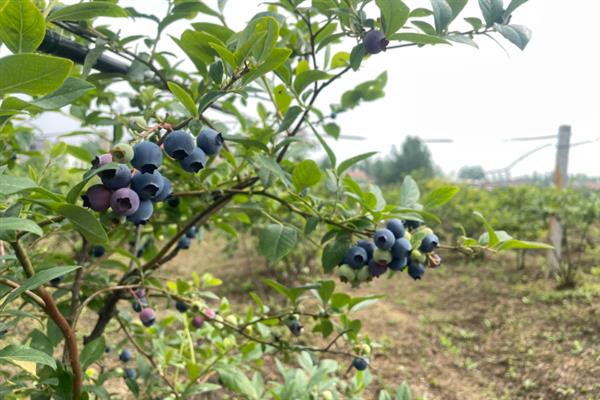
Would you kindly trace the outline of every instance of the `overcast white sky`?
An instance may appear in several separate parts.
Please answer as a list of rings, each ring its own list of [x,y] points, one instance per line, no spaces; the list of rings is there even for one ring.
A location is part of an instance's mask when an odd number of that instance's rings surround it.
[[[533,32],[532,40],[524,52],[500,38],[509,55],[488,38],[479,38],[480,50],[462,45],[399,49],[375,56],[365,61],[359,71],[330,86],[320,103],[324,106],[338,100],[342,92],[363,81],[371,79],[387,68],[388,80],[385,98],[361,106],[337,118],[344,134],[368,137],[363,141],[344,140],[329,142],[342,159],[373,149],[387,154],[392,144],[399,145],[407,135],[418,135],[425,139],[451,138],[455,142],[450,144],[429,144],[435,162],[448,174],[465,165],[481,164],[485,169],[503,168],[528,150],[549,142],[506,142],[508,138],[556,134],[560,124],[570,124],[573,128],[572,143],[600,137],[600,63],[596,17],[600,14],[600,1],[586,0],[531,0],[515,13],[512,22],[528,26]],[[572,148],[569,172],[600,175],[600,141],[593,144]],[[229,0],[225,13],[231,28],[241,29],[251,16],[267,7],[254,0]],[[513,176],[537,172],[549,172],[554,166],[554,147],[539,152],[517,165],[512,172]],[[128,0],[119,2],[124,6],[133,5],[148,13],[164,14],[164,2],[157,0]],[[145,32],[152,26],[139,21],[114,20],[126,34]],[[463,16],[480,16],[477,1],[470,0]],[[167,33],[176,35],[189,26],[189,20],[171,25]],[[405,0],[411,8],[419,6],[431,7],[428,0]],[[167,38],[162,47],[172,52],[177,46]]]

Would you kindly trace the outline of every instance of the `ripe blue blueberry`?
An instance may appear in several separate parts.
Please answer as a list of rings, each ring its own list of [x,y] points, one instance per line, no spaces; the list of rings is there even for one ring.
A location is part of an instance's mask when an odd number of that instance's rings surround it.
[[[127,362],[131,360],[132,359],[132,355],[131,351],[127,349],[123,349],[120,354],[119,357],[119,359],[123,362]]]
[[[153,214],[153,204],[151,200],[141,200],[138,208],[136,212],[128,216],[127,219],[131,222],[136,225],[145,225]]]
[[[414,260],[409,257],[408,260],[408,274],[415,280],[420,280],[424,274],[425,272],[425,267],[420,263],[416,260]]]
[[[203,150],[206,155],[210,156],[218,154],[224,142],[222,135],[216,131],[210,128],[203,128],[196,139],[197,146]]]
[[[387,46],[389,42],[385,37],[385,35],[380,30],[373,29],[364,36],[363,41],[367,53],[372,54],[376,54],[382,51],[385,51]]]
[[[185,236],[191,239],[195,238],[197,235],[198,230],[196,226],[192,226],[191,228],[186,231]]]
[[[148,141],[144,141],[135,145],[133,149],[134,151],[134,156],[131,162],[134,168],[135,168],[143,173],[151,173],[162,165],[163,159],[163,155],[161,149],[157,144]]]
[[[139,207],[140,201],[139,197],[136,192],[128,188],[121,188],[114,192],[111,198],[111,207],[116,214],[123,216],[127,216],[131,215],[135,213]]]
[[[56,288],[58,287],[64,278],[64,276],[61,276],[54,278],[49,281],[50,285]]]
[[[403,271],[407,264],[407,257],[402,257],[404,258],[394,258],[388,265],[391,270],[396,271]]]
[[[364,240],[359,240],[356,245],[363,248],[367,252],[367,256],[369,260],[373,257],[373,252],[375,248],[375,246],[372,241]]]
[[[125,368],[124,369],[125,377],[128,379],[132,380],[136,379],[137,375],[136,369],[131,367],[127,367]]]
[[[368,270],[371,277],[378,277],[385,273],[387,269],[387,265],[378,263],[373,259],[372,258],[369,262],[368,266]]]
[[[194,139],[190,133],[182,131],[173,131],[167,135],[163,143],[165,152],[171,157],[177,160],[182,160],[191,154],[195,148]]]
[[[126,187],[130,184],[131,180],[131,173],[128,167],[124,164],[120,164],[117,169],[111,169],[100,172],[101,180],[105,187],[111,190],[115,190],[120,189]]]
[[[159,192],[163,189],[164,185],[164,181],[161,174],[157,171],[150,173],[136,173],[133,177],[131,181],[131,189],[135,191],[142,200],[155,200]]]
[[[412,246],[409,240],[406,239],[402,237],[402,238],[397,239],[391,249],[392,254],[394,258],[406,258],[411,250],[412,250]]]
[[[395,237],[393,233],[388,229],[378,229],[373,236],[373,240],[376,247],[383,250],[387,250],[391,249],[395,241]]]
[[[423,224],[422,223],[422,222],[414,220],[405,220],[404,223],[405,228],[412,230],[416,229]]]
[[[182,168],[187,172],[196,173],[203,169],[206,164],[207,157],[203,150],[198,147],[195,147],[191,154],[184,158],[180,163]]]
[[[187,304],[183,302],[180,301],[176,301],[175,306],[178,311],[182,313],[186,312],[188,309],[189,308]]]
[[[354,246],[347,250],[344,259],[343,263],[349,265],[353,268],[357,269],[365,265],[368,260],[368,256],[366,250],[362,247],[358,246]]]
[[[152,308],[146,307],[148,308],[144,308],[139,314],[139,317],[143,325],[147,327],[152,326],[155,322],[156,318],[154,310]]]
[[[179,249],[183,249],[185,250],[190,248],[191,244],[191,239],[184,235],[179,241],[177,246]]]
[[[353,360],[352,365],[355,369],[359,371],[363,371],[367,369],[368,367],[368,363],[364,358],[360,357],[355,357]]]
[[[419,250],[424,253],[428,253],[433,251],[438,245],[439,241],[438,237],[434,234],[427,234],[423,239],[420,246],[419,245]]]
[[[294,336],[300,336],[302,332],[303,328],[303,327],[299,321],[297,320],[293,320],[289,323],[288,327],[291,332]]]
[[[142,305],[136,300],[135,299],[132,303],[132,307],[133,309],[136,313],[140,313],[142,310]]]
[[[105,249],[104,247],[100,245],[96,245],[91,248],[90,253],[93,257],[97,258],[102,257],[105,253]]]
[[[172,187],[172,185],[169,179],[164,176],[161,175],[163,183],[162,189],[157,192],[155,196],[154,201],[163,201],[167,200],[172,193],[173,192]]]
[[[106,211],[110,206],[110,199],[113,193],[108,188],[101,184],[96,184],[88,188],[85,194],[81,196],[83,202],[83,206],[91,209],[95,211]]]
[[[390,219],[388,222],[386,227],[393,233],[396,239],[398,239],[404,237],[405,230],[404,225],[399,219]]]
[[[104,165],[111,163],[113,159],[112,158],[112,154],[108,153],[106,154],[98,155],[93,158],[92,163],[92,169],[96,169]]]

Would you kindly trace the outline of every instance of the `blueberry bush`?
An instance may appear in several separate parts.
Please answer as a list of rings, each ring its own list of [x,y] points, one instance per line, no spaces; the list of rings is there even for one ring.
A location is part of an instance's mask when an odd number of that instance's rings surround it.
[[[324,105],[318,96],[367,62],[385,62],[385,53],[405,48],[456,44],[476,45],[477,37],[503,37],[523,50],[531,34],[526,27],[512,23],[513,12],[527,0],[479,0],[481,15],[459,18],[468,0],[432,0],[429,8],[411,9],[400,0],[284,0],[260,3],[244,28],[234,32],[227,23],[227,12],[235,13],[235,5],[226,1],[168,0],[165,15],[148,14],[142,1],[128,8],[115,1],[94,1],[65,5],[53,0],[13,0],[0,2],[0,164],[0,344],[0,394],[5,398],[62,399],[111,398],[114,379],[122,380],[135,398],[185,399],[203,394],[223,398],[324,399],[361,398],[372,378],[369,360],[373,345],[353,313],[377,300],[379,296],[355,296],[350,289],[385,274],[424,279],[426,270],[440,266],[439,248],[468,252],[547,247],[539,243],[521,241],[495,229],[478,213],[480,238],[459,237],[456,243],[441,243],[431,227],[441,221],[434,213],[455,196],[457,187],[440,186],[422,198],[414,179],[405,177],[397,203],[387,204],[378,187],[357,182],[347,172],[374,154],[368,152],[340,162],[325,140],[338,138],[341,130],[334,120],[363,103],[384,97],[386,72],[341,94],[339,103]],[[170,276],[164,265],[195,245],[203,230],[222,231],[235,239],[242,231],[257,235],[258,251],[272,264],[282,260],[301,243],[318,245],[325,279],[319,275],[309,284],[294,286],[267,279],[262,282],[278,300],[272,302],[251,292],[244,310],[234,310],[227,299],[213,293],[221,280],[201,270],[206,258],[186,276]],[[52,140],[45,140],[47,116],[67,116],[79,126]],[[156,32],[124,36],[119,27],[142,20],[156,24]],[[302,150],[312,143],[324,150],[329,164],[323,169]],[[411,395],[401,376],[397,392],[379,391],[379,399],[409,399]],[[172,34],[172,26],[184,27],[182,34]]]

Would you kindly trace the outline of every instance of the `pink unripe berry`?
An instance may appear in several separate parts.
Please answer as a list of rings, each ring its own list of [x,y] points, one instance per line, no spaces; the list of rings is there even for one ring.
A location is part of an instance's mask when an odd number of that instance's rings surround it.
[[[145,308],[140,312],[139,317],[144,326],[148,327],[153,325],[155,321],[156,318],[154,310],[152,308],[146,307],[148,308]]]
[[[198,329],[202,327],[204,323],[204,318],[201,316],[195,316],[192,320],[192,325],[196,328]]]

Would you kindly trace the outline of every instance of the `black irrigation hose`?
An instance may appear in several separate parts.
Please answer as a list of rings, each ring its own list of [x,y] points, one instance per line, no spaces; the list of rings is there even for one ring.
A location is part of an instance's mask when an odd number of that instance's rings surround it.
[[[90,51],[88,47],[66,38],[51,30],[47,29],[45,36],[38,50],[45,53],[50,54],[69,59],[79,64],[84,64],[86,57]],[[97,61],[92,67],[100,72],[109,73],[114,73],[127,74],[130,66],[105,54],[101,54]]]

